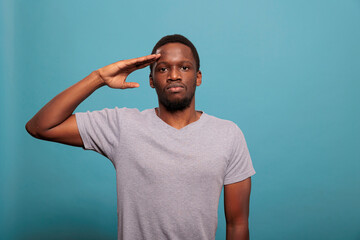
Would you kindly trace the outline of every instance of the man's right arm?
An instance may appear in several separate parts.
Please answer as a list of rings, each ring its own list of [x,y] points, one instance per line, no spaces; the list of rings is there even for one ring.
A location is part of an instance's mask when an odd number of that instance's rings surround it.
[[[122,89],[139,87],[139,83],[131,83],[125,81],[128,75],[135,70],[146,67],[157,60],[161,56],[158,54],[154,54],[143,57],[120,61],[106,66],[95,71],[83,79],[62,92],[55,97],[42,108],[26,125],[26,129],[32,136],[40,139],[62,143],[74,146],[82,147],[83,143],[78,129],[75,117],[73,113],[77,106],[96,90],[102,86],[106,85],[112,88],[118,88]]]
[[[75,117],[73,113],[77,106],[97,89],[105,85],[104,83],[99,75],[98,71],[95,71],[83,79],[62,92],[55,97],[42,108],[26,125],[26,130],[34,137],[45,140],[58,142],[75,146],[84,146],[78,130]]]

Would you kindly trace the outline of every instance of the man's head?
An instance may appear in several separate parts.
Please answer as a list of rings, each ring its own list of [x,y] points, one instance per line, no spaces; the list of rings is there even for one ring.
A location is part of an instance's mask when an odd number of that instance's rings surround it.
[[[194,106],[194,97],[196,86],[201,85],[201,72],[199,69],[199,58],[196,49],[190,41],[181,35],[172,35],[163,37],[155,46],[152,53],[161,53],[160,57],[156,62],[152,64],[149,78],[151,87],[156,89],[160,105],[164,106],[170,112],[180,111],[185,109],[192,105]]]
[[[181,43],[187,46],[191,49],[194,59],[196,63],[196,70],[199,71],[200,67],[200,61],[198,53],[195,47],[190,40],[189,40],[185,37],[179,34],[175,34],[173,35],[169,35],[165,36],[158,41],[154,47],[151,53],[152,54],[156,53],[156,50],[162,46],[168,43]],[[151,64],[150,67],[150,74],[151,74],[153,67],[154,64]]]

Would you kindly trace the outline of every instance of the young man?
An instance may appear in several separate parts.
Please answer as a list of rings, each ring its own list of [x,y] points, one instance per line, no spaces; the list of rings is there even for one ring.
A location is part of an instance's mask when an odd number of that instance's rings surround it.
[[[117,62],[99,69],[59,94],[43,107],[26,125],[27,130],[33,137],[80,147],[99,152],[111,160],[116,170],[118,206],[118,239],[132,240],[143,239],[179,239],[204,240],[214,239],[217,227],[217,213],[220,194],[223,186],[226,222],[226,239],[249,239],[248,223],[251,176],[255,173],[243,134],[234,122],[217,118],[195,109],[195,91],[202,81],[199,58],[196,49],[188,39],[180,35],[170,35],[162,38],[155,46],[151,55]],[[112,88],[126,89],[139,87],[138,83],[126,82],[127,76],[132,72],[150,65],[150,86],[156,90],[159,104],[157,108],[140,111],[136,109],[119,108],[72,114],[76,107],[97,89],[106,85]]]

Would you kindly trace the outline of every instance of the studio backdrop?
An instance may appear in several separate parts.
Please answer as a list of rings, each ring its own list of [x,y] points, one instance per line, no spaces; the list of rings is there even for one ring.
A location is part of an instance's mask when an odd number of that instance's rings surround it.
[[[148,55],[156,42],[164,35],[179,33],[189,38],[197,47],[200,57],[203,83],[196,91],[196,108],[209,114],[235,122],[244,133],[256,173],[252,178],[249,225],[251,239],[259,240],[284,239],[360,239],[360,149],[360,0],[270,1],[265,0],[245,1],[166,1],[160,0],[144,1],[26,0],[2,0],[1,5],[1,58],[0,62],[1,90],[0,238],[12,240],[33,239],[116,239],[117,229],[115,170],[111,162],[99,154],[79,148],[34,139],[25,131],[25,124],[39,109],[57,94],[99,68],[119,60]],[[75,112],[117,107],[137,108],[141,110],[158,106],[156,93],[149,85],[149,67],[130,74],[129,80],[140,83],[139,89],[117,90],[104,87],[94,93],[77,108]],[[217,240],[225,239],[226,226],[222,191],[218,211]]]

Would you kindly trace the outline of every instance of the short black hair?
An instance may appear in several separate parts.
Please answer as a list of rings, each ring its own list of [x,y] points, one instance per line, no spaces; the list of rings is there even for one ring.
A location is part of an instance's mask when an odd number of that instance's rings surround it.
[[[168,43],[181,43],[189,47],[191,50],[196,63],[196,70],[199,71],[200,65],[200,61],[198,53],[195,47],[192,42],[185,37],[179,34],[175,34],[171,35],[168,35],[163,37],[157,42],[152,51],[151,54],[154,54],[158,48]],[[150,71],[152,71],[153,66],[153,62],[150,66]]]

